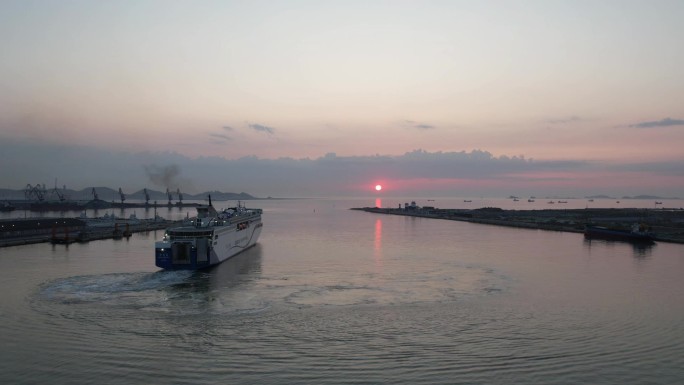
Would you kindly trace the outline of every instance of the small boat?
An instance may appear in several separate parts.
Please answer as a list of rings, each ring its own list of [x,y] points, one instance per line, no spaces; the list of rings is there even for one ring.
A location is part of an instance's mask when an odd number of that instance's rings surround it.
[[[172,270],[195,270],[209,267],[220,263],[255,245],[259,237],[263,226],[261,219],[262,210],[246,208],[238,202],[238,206],[226,209],[219,213],[214,209],[209,196],[209,205],[197,207],[197,216],[187,220],[183,225],[167,229],[163,239],[155,243],[155,265],[161,268]]]
[[[584,234],[586,238],[596,238],[612,240],[618,240],[636,242],[652,243],[654,240],[653,234],[649,232],[647,227],[643,225],[634,224],[630,230],[615,229],[599,226],[586,226]]]
[[[16,209],[12,204],[7,201],[0,203],[0,211],[4,212],[8,212],[13,211]]]
[[[471,200],[464,200],[463,202],[467,203],[471,203],[473,201]]]
[[[535,202],[535,200],[533,199],[528,199],[528,202]]]

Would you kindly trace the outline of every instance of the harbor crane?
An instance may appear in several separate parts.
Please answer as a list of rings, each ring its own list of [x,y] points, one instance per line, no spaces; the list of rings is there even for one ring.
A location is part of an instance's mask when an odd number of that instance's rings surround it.
[[[144,188],[145,202],[145,206],[148,206],[149,205],[149,201],[150,197],[148,192],[146,188]]]
[[[125,195],[120,187],[118,191],[119,192],[121,203],[122,207],[124,203],[124,202],[126,199]]]
[[[65,194],[58,189],[56,185],[55,186],[51,191],[51,196],[57,196],[57,198],[60,202],[64,202],[67,198]],[[63,189],[65,191],[66,191],[66,187],[64,184]]]
[[[91,191],[92,194],[94,198],[95,201],[99,200],[99,197],[94,187],[93,187]]]
[[[169,190],[167,187],[166,192],[168,199],[168,206],[172,206],[172,198],[173,200],[172,194]]]
[[[32,184],[27,184],[24,192],[26,200],[30,200],[34,199],[40,202],[43,202],[47,193],[46,187],[43,183],[42,187],[39,183],[35,186],[30,185]]]
[[[182,206],[183,195],[182,194],[179,189],[178,187],[177,191],[178,199],[178,205],[181,206]]]

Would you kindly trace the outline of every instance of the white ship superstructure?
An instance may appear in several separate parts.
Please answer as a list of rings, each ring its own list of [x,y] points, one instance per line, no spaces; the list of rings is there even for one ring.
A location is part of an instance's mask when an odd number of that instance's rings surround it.
[[[263,225],[261,219],[262,210],[246,208],[238,202],[237,206],[217,212],[212,205],[210,197],[208,206],[201,206],[197,208],[197,216],[186,220],[182,226],[167,229],[163,240],[155,242],[155,260],[156,266],[166,269],[199,269],[211,266],[222,262],[252,246],[258,241]]]

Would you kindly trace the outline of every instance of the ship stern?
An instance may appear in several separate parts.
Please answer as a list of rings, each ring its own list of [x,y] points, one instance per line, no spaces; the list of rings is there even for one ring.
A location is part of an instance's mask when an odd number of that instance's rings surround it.
[[[207,239],[197,239],[193,241],[178,242],[160,241],[155,243],[155,265],[160,268],[172,270],[193,270],[205,268],[211,265],[210,258],[210,251]]]

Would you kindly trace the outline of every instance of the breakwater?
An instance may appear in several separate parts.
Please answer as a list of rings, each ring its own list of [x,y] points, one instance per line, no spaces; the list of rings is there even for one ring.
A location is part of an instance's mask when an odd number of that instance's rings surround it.
[[[610,208],[552,210],[508,210],[492,207],[487,207],[475,209],[441,209],[433,207],[415,207],[395,208],[363,207],[350,209],[379,214],[396,215],[437,219],[462,221],[481,224],[541,230],[583,233],[587,225],[594,225],[628,229],[635,223],[646,225],[654,235],[655,241],[684,243],[684,210],[645,209],[623,208],[618,209]]]

